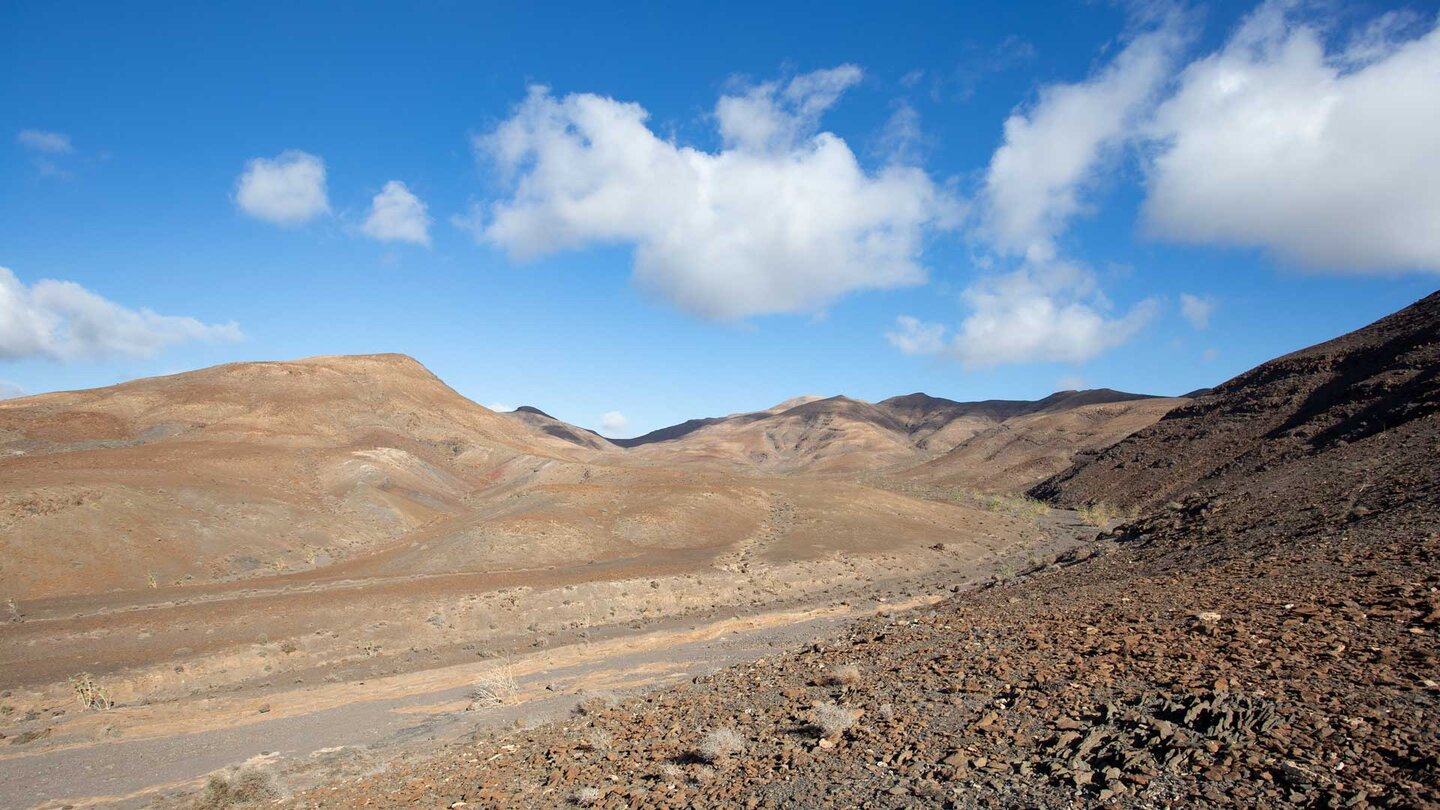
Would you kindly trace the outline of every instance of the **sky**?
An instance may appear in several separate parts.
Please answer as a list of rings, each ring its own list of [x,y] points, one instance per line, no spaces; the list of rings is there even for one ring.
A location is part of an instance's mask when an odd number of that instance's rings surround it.
[[[1058,389],[1098,387],[1171,395],[1219,383],[1265,360],[1362,326],[1440,287],[1440,7],[1435,3],[750,3],[530,4],[508,3],[10,3],[0,4],[0,397],[90,387],[228,362],[376,352],[411,354],[462,394],[493,408],[529,405],[613,436],[635,435],[689,418],[755,410],[804,393],[878,399],[918,391],[958,400],[1042,397]]]

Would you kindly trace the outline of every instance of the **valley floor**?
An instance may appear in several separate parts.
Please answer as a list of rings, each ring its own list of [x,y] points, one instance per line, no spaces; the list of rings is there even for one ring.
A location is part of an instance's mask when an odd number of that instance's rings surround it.
[[[995,807],[1431,807],[1440,805],[1440,763],[1434,730],[1440,706],[1437,647],[1440,535],[1423,530],[1358,541],[1339,536],[1224,557],[1199,567],[1136,539],[1103,542],[1057,565],[910,612],[868,618],[806,648],[616,704],[594,701],[561,722],[455,746],[440,756],[300,793],[289,805],[302,808],[375,807]]]
[[[1053,559],[1093,533],[1070,513],[1012,499],[987,499],[941,490],[913,495],[882,494],[880,504],[902,497],[914,503],[887,533],[883,508],[859,538],[838,530],[828,542],[817,493],[833,490],[832,482],[793,480],[772,482],[770,514],[745,540],[727,546],[657,550],[634,557],[529,570],[384,576],[366,570],[366,560],[303,574],[199,586],[23,602],[18,620],[0,627],[0,807],[137,806],[163,798],[184,807],[209,772],[261,756],[294,787],[342,773],[366,771],[469,734],[562,716],[585,694],[653,689],[801,645],[859,616],[918,603]],[[473,704],[474,685],[499,667],[513,668],[518,688],[500,707]],[[83,672],[117,705],[94,712],[77,705],[71,680]],[[926,509],[943,518],[932,533],[914,528]]]

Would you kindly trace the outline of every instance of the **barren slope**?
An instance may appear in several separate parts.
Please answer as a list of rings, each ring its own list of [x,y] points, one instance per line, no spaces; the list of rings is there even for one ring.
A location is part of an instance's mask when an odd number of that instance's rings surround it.
[[[657,464],[721,464],[781,473],[853,474],[892,470],[921,463],[983,437],[974,447],[911,477],[933,482],[1002,490],[1020,489],[1067,466],[1076,451],[1103,446],[1147,424],[1177,402],[1100,389],[1060,392],[1039,401],[999,400],[960,402],[917,393],[870,403],[845,397],[800,398],[764,411],[688,422],[619,444],[633,448],[633,456]]]
[[[902,474],[905,479],[993,492],[1022,492],[1035,482],[1067,468],[1077,457],[1106,447],[1153,423],[1185,400],[1177,398],[1135,397],[1116,401],[1086,399],[1077,404],[1061,400],[1011,416],[999,424],[985,425],[945,454]]]
[[[519,458],[578,459],[591,452],[492,412],[458,395],[412,359],[397,355],[316,358],[287,363],[240,363],[87,391],[56,393],[0,402],[0,590],[14,598],[132,588],[312,567],[373,549],[410,531],[465,512],[467,499],[505,478],[506,465]]]

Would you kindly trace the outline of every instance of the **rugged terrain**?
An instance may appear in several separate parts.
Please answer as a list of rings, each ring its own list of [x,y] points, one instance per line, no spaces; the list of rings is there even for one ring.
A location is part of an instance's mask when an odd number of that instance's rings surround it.
[[[1440,698],[1440,489],[1440,414],[1440,300],[1439,293],[1366,329],[1259,366],[1031,490],[1053,502],[1133,517],[1083,550],[923,610],[867,619],[798,653],[780,654],[666,691],[620,700],[582,702],[568,720],[506,734],[487,733],[436,756],[293,795],[293,806],[424,806],[1069,807],[1074,806],[1415,807],[1440,805],[1440,745],[1434,733]]]
[[[459,395],[409,357],[380,355],[230,365],[88,391],[50,394],[0,402],[0,751],[4,806],[144,802],[274,745],[298,762],[317,750],[364,741],[376,762],[411,748],[413,723],[451,735],[494,719],[450,704],[500,657],[539,678],[571,666],[622,673],[609,680],[632,685],[672,682],[809,637],[817,627],[902,602],[921,601],[1055,558],[1096,532],[1067,510],[1051,510],[1012,494],[1066,465],[1074,453],[1141,425],[1130,407],[1158,417],[1172,402],[1109,392],[1066,392],[1040,402],[959,402],[916,394],[877,403],[803,396],[762,411],[688,423],[618,443],[529,407],[497,414]],[[993,476],[910,473],[977,436],[1014,429],[1048,444],[989,455]],[[683,651],[717,633],[717,652]],[[637,644],[652,675],[635,675]]]

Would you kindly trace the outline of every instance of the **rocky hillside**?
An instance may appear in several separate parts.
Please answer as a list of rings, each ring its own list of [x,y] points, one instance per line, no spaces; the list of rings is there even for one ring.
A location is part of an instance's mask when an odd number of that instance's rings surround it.
[[[1371,521],[1412,513],[1429,513],[1437,503],[1440,449],[1440,296],[1440,292],[1363,329],[1266,363],[1219,386],[1152,425],[1032,489],[1033,495],[1064,505],[1104,504],[1147,511],[1161,506],[1163,515],[1143,525],[1154,528],[1164,525],[1193,540],[1199,530],[1232,543],[1291,542],[1294,537],[1352,529]]]

